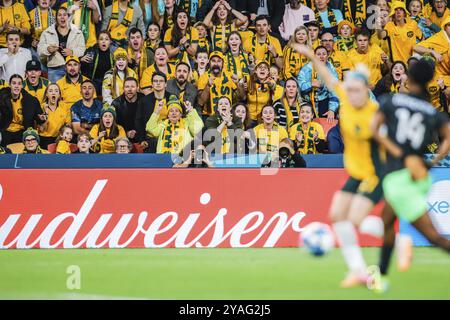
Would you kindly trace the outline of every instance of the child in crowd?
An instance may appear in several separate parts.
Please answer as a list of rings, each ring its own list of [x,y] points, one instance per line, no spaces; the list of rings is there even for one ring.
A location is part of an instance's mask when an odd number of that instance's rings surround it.
[[[338,25],[338,36],[336,37],[335,46],[335,50],[337,50],[341,51],[345,53],[349,51],[355,47],[355,41],[354,32],[355,28],[353,24],[346,20],[342,20]]]
[[[70,144],[73,137],[73,130],[71,126],[72,125],[65,125],[59,130],[59,134],[56,140],[56,153],[59,154],[69,154],[71,153]]]
[[[81,133],[83,134],[78,135],[77,141],[77,145],[78,149],[75,153],[89,154],[91,149],[91,139],[90,135],[86,133]]]
[[[209,56],[208,52],[200,50],[199,50],[196,55],[196,59],[195,68],[192,73],[192,81],[195,86],[198,86],[198,81],[201,75],[208,71],[209,67]]]

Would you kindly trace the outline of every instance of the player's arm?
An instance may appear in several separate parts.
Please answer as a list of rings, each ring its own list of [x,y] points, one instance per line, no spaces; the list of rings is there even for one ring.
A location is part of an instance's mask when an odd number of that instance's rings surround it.
[[[441,142],[439,148],[438,153],[431,162],[432,166],[436,165],[450,153],[450,125],[449,123],[445,123],[440,129],[439,133],[441,137]]]
[[[300,54],[305,56],[311,61],[321,80],[325,85],[327,87],[331,90],[333,90],[335,85],[338,83],[338,79],[336,79],[334,75],[328,70],[327,66],[318,59],[315,55],[313,50],[306,46],[298,44],[294,44],[294,50]]]
[[[374,140],[384,147],[391,154],[396,158],[400,158],[403,156],[403,152],[401,148],[396,144],[388,137],[387,132],[382,132],[382,126],[385,122],[385,117],[382,112],[378,111],[375,115],[371,125],[372,132]]]

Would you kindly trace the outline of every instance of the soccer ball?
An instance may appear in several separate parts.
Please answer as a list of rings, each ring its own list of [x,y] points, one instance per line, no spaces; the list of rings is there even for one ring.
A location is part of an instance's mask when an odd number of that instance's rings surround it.
[[[335,243],[333,234],[331,228],[326,224],[318,222],[313,222],[305,226],[300,236],[300,244],[304,245],[308,252],[315,256],[322,256],[328,252],[334,247]]]

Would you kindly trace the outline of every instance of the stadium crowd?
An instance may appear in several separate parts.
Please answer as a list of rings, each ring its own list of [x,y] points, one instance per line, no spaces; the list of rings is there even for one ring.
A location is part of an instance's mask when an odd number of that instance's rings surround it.
[[[134,152],[184,154],[186,159],[177,166],[188,165],[199,149],[208,156],[207,147],[214,144],[213,153],[257,153],[281,155],[280,149],[291,159],[301,159],[301,154],[342,153],[344,148],[339,127],[339,100],[334,92],[325,87],[309,60],[298,52],[298,44],[310,46],[335,77],[342,80],[347,72],[363,63],[370,72],[369,94],[374,101],[382,95],[408,91],[408,67],[423,58],[435,67],[435,76],[427,88],[433,105],[441,112],[450,113],[450,11],[445,0],[378,1],[354,0],[11,0],[0,0],[0,119],[1,141],[0,153],[125,153]],[[430,152],[435,152],[435,145],[429,145]],[[291,166],[302,164],[293,160]]]

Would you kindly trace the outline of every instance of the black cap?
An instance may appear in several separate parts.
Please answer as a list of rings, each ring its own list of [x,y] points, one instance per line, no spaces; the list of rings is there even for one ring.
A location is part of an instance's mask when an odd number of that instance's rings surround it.
[[[318,21],[314,20],[304,23],[304,25],[305,27],[314,26],[319,28],[320,30],[320,23]]]
[[[30,71],[34,70],[39,71],[41,70],[41,66],[40,62],[34,59],[30,60],[29,60],[26,65],[26,71]]]

